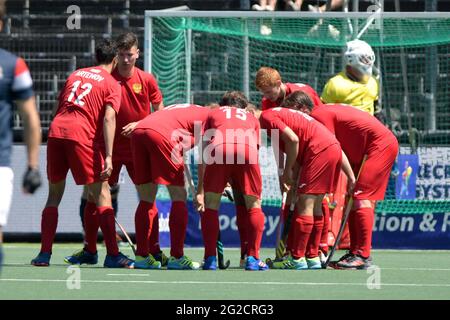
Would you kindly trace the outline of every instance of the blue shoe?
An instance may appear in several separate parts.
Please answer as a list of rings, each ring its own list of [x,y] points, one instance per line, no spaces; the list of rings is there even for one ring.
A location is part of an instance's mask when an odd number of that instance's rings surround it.
[[[32,260],[31,261],[31,265],[36,266],[49,266],[50,264],[51,253],[47,253],[41,252],[37,255],[37,257]]]
[[[65,262],[69,264],[75,265],[79,265],[86,264],[94,265],[98,263],[98,256],[97,252],[93,254],[89,252],[84,249],[82,249],[70,256],[66,256],[64,259]]]
[[[250,256],[246,258],[246,261],[245,270],[252,271],[265,271],[269,269],[269,268],[266,263],[265,263],[259,259],[254,258],[256,257]]]
[[[119,254],[115,256],[109,255],[105,256],[104,267],[109,268],[123,268],[134,269],[134,261],[130,259],[126,256],[119,252]]]
[[[202,268],[204,270],[216,270],[217,268],[217,260],[216,256],[208,256],[204,261]]]
[[[318,269],[322,269],[322,264],[321,259],[318,255],[318,257],[312,258],[306,258],[307,266],[308,264],[308,269],[314,269],[314,270]]]

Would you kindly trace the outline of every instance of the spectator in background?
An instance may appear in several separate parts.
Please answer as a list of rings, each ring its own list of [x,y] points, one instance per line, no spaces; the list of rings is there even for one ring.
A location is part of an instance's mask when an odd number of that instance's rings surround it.
[[[339,8],[343,5],[343,0],[331,0],[331,3],[330,8],[328,11],[326,7],[327,1],[323,1],[325,2],[324,4],[320,6],[316,5],[317,6],[312,5],[308,5],[308,10],[312,12],[320,12],[331,11],[335,10]],[[300,6],[303,0],[301,0],[299,1],[296,2],[300,2]]]
[[[252,5],[252,10],[259,11],[274,11],[276,8],[277,0],[259,0],[257,4]]]
[[[3,256],[2,247],[3,237],[2,232],[2,228],[6,225],[12,198],[13,188],[13,179],[14,175],[11,168],[12,134],[10,123],[12,116],[12,105],[14,100],[23,119],[24,131],[25,136],[24,138],[27,148],[27,170],[23,178],[23,192],[33,194],[41,184],[40,174],[38,170],[39,160],[39,146],[41,142],[41,129],[39,116],[37,111],[30,73],[24,61],[6,50],[0,49],[0,268],[1,268]],[[5,0],[0,0],[0,33],[3,26],[3,21],[6,11]]]

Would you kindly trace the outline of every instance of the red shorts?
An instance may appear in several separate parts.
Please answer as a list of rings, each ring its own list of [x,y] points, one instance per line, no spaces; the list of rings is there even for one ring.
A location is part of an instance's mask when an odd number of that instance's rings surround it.
[[[234,153],[234,154],[228,157],[228,159],[244,159],[243,163],[228,163],[230,162],[208,164],[206,167],[204,177],[204,192],[222,193],[227,183],[230,183],[233,189],[238,191],[244,195],[251,195],[260,199],[262,191],[262,179],[259,164],[254,162],[254,153],[258,154],[257,149],[249,149],[247,145],[246,151],[239,154]]]
[[[131,145],[135,174],[134,184],[138,185],[150,183],[167,185],[184,186],[184,164],[181,152],[176,150],[176,143],[169,140],[154,130],[150,129],[135,129],[131,138]]]
[[[366,160],[354,189],[354,199],[363,200],[383,200],[391,171],[391,169],[394,163],[398,153],[398,142],[395,137],[388,140],[385,145],[386,147],[382,149],[378,148],[369,149]],[[352,168],[356,177],[362,164],[352,164]]]
[[[298,192],[300,194],[320,194],[331,193],[335,191],[338,181],[341,167],[342,155],[340,144],[333,144],[317,154],[314,154],[309,151],[306,152],[302,162]]]
[[[103,148],[84,145],[72,140],[55,138],[49,137],[47,144],[47,172],[48,178],[51,183],[56,183],[66,179],[67,174],[70,169],[77,185],[85,185],[101,181],[100,174],[103,169],[104,161],[104,152]]]

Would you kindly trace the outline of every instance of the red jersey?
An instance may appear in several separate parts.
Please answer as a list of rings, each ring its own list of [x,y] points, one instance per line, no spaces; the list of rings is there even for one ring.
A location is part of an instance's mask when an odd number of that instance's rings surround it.
[[[261,106],[263,111],[272,108],[279,107],[283,102],[285,98],[290,94],[297,91],[302,91],[308,94],[312,101],[315,107],[321,105],[322,103],[319,96],[315,90],[310,86],[306,84],[298,83],[285,83],[286,89],[285,96],[281,99],[274,102],[264,97],[262,98]]]
[[[110,104],[117,113],[119,111],[121,95],[120,88],[117,83],[108,72],[101,67],[90,67],[77,70],[69,76],[59,96],[59,105],[56,115],[50,126],[49,137],[66,139],[77,141],[82,144],[91,145],[98,143],[103,144],[103,121],[105,113],[105,105]]]
[[[272,138],[272,130],[277,129],[279,130],[279,136],[288,127],[299,137],[299,151],[297,159],[301,162],[304,157],[305,152],[308,148],[310,153],[317,154],[331,145],[339,143],[334,136],[320,123],[304,113],[296,110],[278,107],[263,111],[260,118],[261,128],[268,130],[268,135]],[[280,149],[285,153],[285,147],[284,143],[280,138],[279,143]]]
[[[191,140],[191,148],[194,144],[194,138],[196,134],[200,135],[202,134],[203,126],[211,109],[197,105],[191,104],[176,104],[174,105],[170,105],[159,111],[149,115],[138,124],[135,129],[151,129],[158,132],[162,136],[172,141],[175,139],[184,141],[185,136],[189,136]]]
[[[114,70],[112,74],[113,78],[117,80],[121,88],[122,93],[121,106],[116,119],[116,131],[114,143],[114,149],[115,151],[119,148],[117,147],[130,149],[130,142],[129,138],[125,137],[120,134],[124,126],[132,122],[135,122],[141,120],[151,113],[151,104],[159,104],[162,100],[162,95],[155,79],[150,73],[145,72],[134,66],[133,76],[127,78],[120,75],[117,69]]]
[[[212,138],[210,143],[217,146],[223,144],[244,144],[257,149],[259,148],[259,136],[260,126],[258,120],[254,117],[252,113],[246,111],[246,110],[234,107],[224,106],[211,110],[208,118],[205,124],[205,134]],[[209,129],[215,129],[208,135],[206,131]],[[216,133],[220,130],[220,134]]]
[[[326,126],[336,137],[341,144],[343,150],[346,154],[351,164],[360,164],[364,155],[373,148],[383,150],[392,139],[396,139],[389,129],[374,117],[368,113],[351,106],[338,104],[325,104],[313,109],[311,115],[313,117]]]

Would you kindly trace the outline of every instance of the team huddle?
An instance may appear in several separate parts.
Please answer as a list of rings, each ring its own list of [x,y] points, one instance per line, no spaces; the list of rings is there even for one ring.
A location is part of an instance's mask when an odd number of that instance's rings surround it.
[[[236,209],[236,218],[241,244],[241,267],[251,271],[274,269],[320,269],[328,249],[324,244],[328,231],[329,211],[324,198],[335,191],[341,174],[346,175],[348,193],[353,201],[349,217],[350,251],[330,266],[341,269],[367,269],[371,264],[371,247],[375,202],[383,199],[392,166],[398,153],[398,143],[395,137],[373,114],[377,94],[376,81],[371,78],[374,53],[366,43],[356,40],[347,45],[346,58],[348,69],[329,81],[321,98],[313,88],[305,84],[283,83],[278,70],[261,66],[255,77],[256,88],[264,95],[258,109],[239,91],[226,91],[219,101],[206,106],[179,104],[164,107],[162,96],[154,77],[134,66],[139,54],[137,38],[133,33],[124,33],[114,41],[104,40],[96,48],[97,66],[77,70],[70,75],[61,91],[49,132],[47,150],[48,200],[42,213],[40,253],[30,263],[36,266],[49,266],[58,222],[58,207],[63,196],[67,173],[71,171],[76,184],[86,186],[87,198],[83,211],[84,248],[64,259],[68,264],[98,264],[97,233],[102,230],[107,252],[103,267],[112,268],[207,270],[217,270],[217,240],[219,236],[219,209],[224,188],[231,185]],[[265,218],[261,205],[262,181],[258,156],[262,129],[267,132],[279,167],[280,191],[286,199],[282,220],[291,219],[285,250],[279,258],[266,264],[259,254]],[[139,195],[139,202],[135,212],[136,253],[133,260],[121,253],[116,240],[115,220],[110,187],[116,185],[122,166],[126,167]],[[204,245],[204,258],[202,263],[195,262],[183,253],[188,222],[187,195],[185,180],[190,174],[184,155],[195,146],[201,147],[197,188],[192,188],[195,207],[199,211]],[[170,257],[166,257],[159,246],[158,213],[155,201],[159,184],[166,185],[172,202],[169,218],[170,240]],[[343,96],[338,88],[348,88],[347,82],[356,88]],[[362,101],[363,108],[356,107],[354,101]]]

